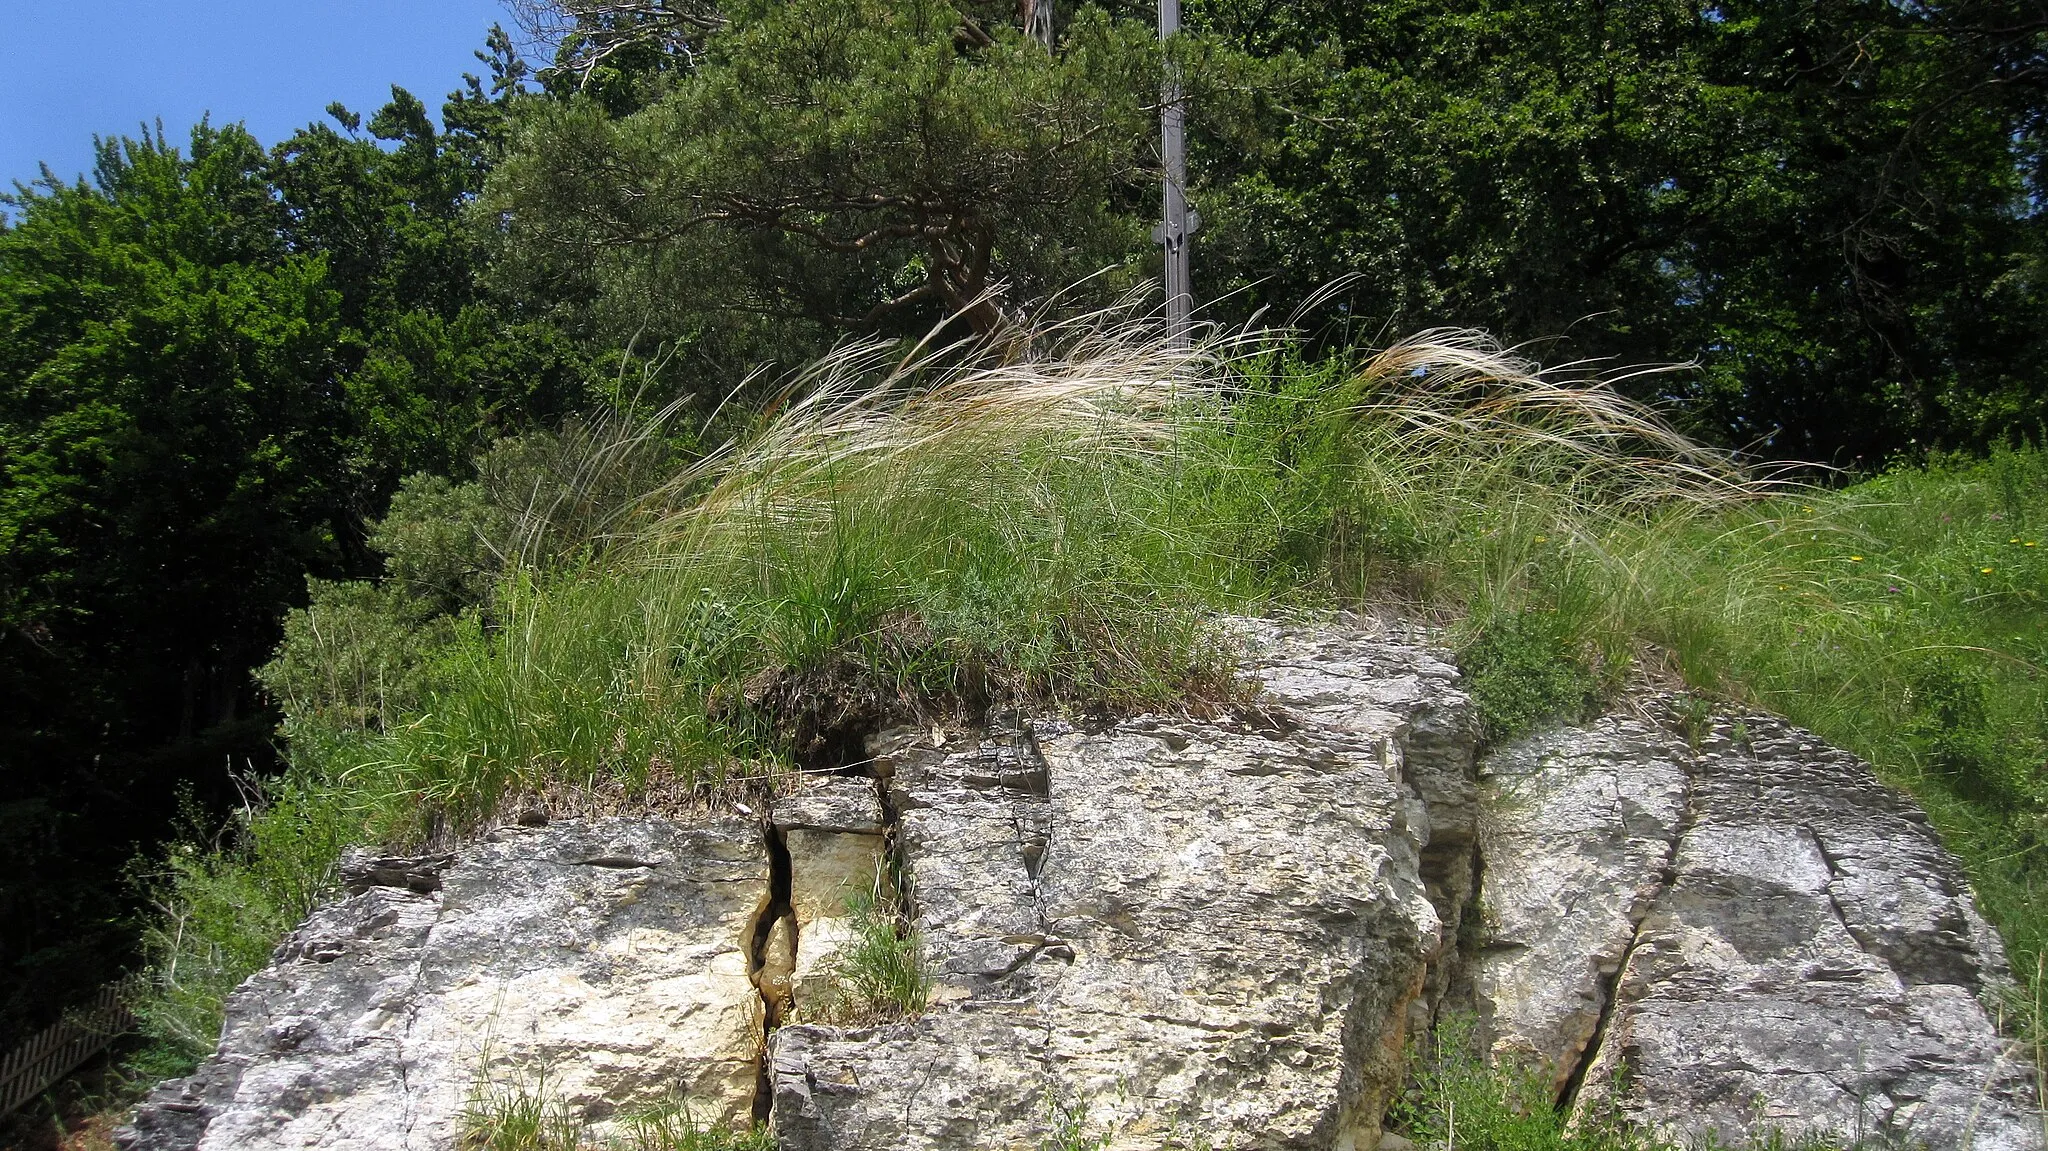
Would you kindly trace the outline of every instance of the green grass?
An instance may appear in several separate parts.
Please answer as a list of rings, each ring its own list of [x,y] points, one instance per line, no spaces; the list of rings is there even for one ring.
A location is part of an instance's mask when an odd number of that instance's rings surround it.
[[[684,1102],[676,1101],[627,1110],[612,1123],[613,1131],[602,1137],[564,1100],[550,1091],[545,1073],[517,1077],[508,1082],[481,1080],[463,1111],[459,1151],[774,1151],[774,1142],[765,1128],[736,1129],[718,1124],[698,1124]]]
[[[170,861],[154,945],[161,989],[146,1014],[165,1051],[189,1060],[209,1046],[221,995],[325,889],[333,856],[350,839],[413,844],[462,834],[528,792],[592,796],[626,809],[770,785],[782,770],[845,753],[845,735],[888,715],[968,717],[1011,703],[1113,711],[1233,695],[1233,649],[1215,614],[1365,605],[1433,619],[1462,654],[1489,733],[1499,736],[1596,706],[1635,656],[1679,670],[1698,687],[1769,706],[1868,757],[1923,800],[2030,974],[2048,935],[2034,895],[2041,862],[2046,463],[2031,451],[1904,471],[1839,492],[1758,484],[1591,379],[1545,377],[1463,333],[1431,333],[1368,358],[1301,364],[1284,338],[1226,337],[1180,352],[1110,326],[1047,333],[1040,354],[964,366],[935,350],[856,345],[815,366],[752,435],[687,466],[652,467],[664,429],[598,423],[554,446],[553,497],[506,516],[526,528],[496,552],[518,558],[482,601],[424,613],[403,588],[332,590],[294,618],[269,680],[290,703],[292,768],[227,841]],[[420,581],[444,597],[475,564],[398,555],[394,571],[459,573]],[[459,532],[391,529],[391,545],[474,549]],[[436,489],[414,502],[489,522],[467,495]]]
[[[1490,1065],[1480,1056],[1473,1017],[1452,1015],[1441,1021],[1433,1033],[1410,1043],[1409,1076],[1404,1092],[1389,1110],[1387,1125],[1422,1148],[1457,1148],[1465,1151],[1739,1151],[1719,1143],[1682,1147],[1630,1126],[1617,1117],[1583,1111],[1576,1116],[1556,1106],[1551,1076],[1539,1068],[1503,1062]],[[1851,1142],[1825,1135],[1789,1136],[1776,1131],[1757,1133],[1740,1151],[1850,1151]],[[1855,1145],[1875,1151],[1874,1144]]]
[[[870,888],[848,894],[845,910],[852,925],[852,935],[833,956],[829,968],[829,990],[814,1011],[807,1006],[804,1013],[826,1023],[859,1026],[910,1018],[925,1011],[932,986],[921,935],[908,923],[885,870],[879,868]]]

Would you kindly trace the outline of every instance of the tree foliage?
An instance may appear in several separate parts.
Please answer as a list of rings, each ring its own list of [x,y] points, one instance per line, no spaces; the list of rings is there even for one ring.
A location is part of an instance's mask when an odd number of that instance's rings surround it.
[[[516,148],[494,177],[491,200],[510,222],[511,243],[567,277],[594,269],[607,303],[627,330],[651,321],[664,335],[756,315],[806,324],[812,332],[912,329],[954,311],[984,334],[1004,324],[1004,311],[1142,253],[1144,224],[1130,209],[1155,164],[1151,141],[1158,64],[1150,28],[1084,9],[1052,54],[1017,30],[940,0],[753,0],[731,6],[694,67],[674,74],[656,99],[624,117],[584,94],[528,106]]]
[[[0,875],[0,963],[10,967],[0,1033],[63,999],[46,989],[96,979],[121,958],[120,867],[139,844],[165,833],[176,787],[195,784],[202,808],[230,790],[223,767],[268,763],[274,719],[249,677],[277,643],[282,614],[305,597],[307,576],[365,575],[375,569],[365,530],[407,472],[463,473],[478,446],[582,403],[582,352],[554,322],[486,292],[479,276],[490,249],[464,216],[497,152],[519,68],[500,34],[491,89],[473,77],[435,126],[421,102],[401,89],[367,124],[343,107],[267,153],[242,127],[199,125],[182,152],[159,132],[101,143],[92,181],[67,185],[46,177],[9,198],[17,217],[0,231],[0,808],[15,814],[34,861]]]
[[[2048,98],[2048,27],[2023,4],[1637,0],[1272,5],[1254,0],[1190,0],[1196,25],[1263,56],[1324,51],[1331,66],[1269,122],[1267,149],[1211,146],[1199,152],[1212,228],[1196,273],[1209,293],[1242,286],[1251,302],[1288,302],[1339,276],[1357,276],[1348,297],[1354,336],[1445,323],[1482,325],[1513,341],[1566,339],[1559,354],[1702,363],[1690,386],[1664,397],[1683,404],[1695,427],[1727,442],[1841,463],[1934,444],[1967,445],[2038,429],[2048,416],[2043,384],[2042,126]]]

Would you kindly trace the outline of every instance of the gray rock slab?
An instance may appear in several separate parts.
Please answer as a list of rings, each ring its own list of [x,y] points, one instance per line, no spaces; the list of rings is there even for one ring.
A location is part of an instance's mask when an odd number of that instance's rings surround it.
[[[936,980],[933,1011],[912,1022],[868,1031],[784,1027],[771,1039],[775,1133],[783,1149],[1033,1147],[1061,1123],[1110,1147],[1349,1147],[1377,1140],[1381,1108],[1397,1085],[1406,1020],[1444,936],[1419,868],[1429,831],[1404,768],[1424,705],[1447,707],[1448,665],[1371,641],[1301,643],[1277,628],[1262,639],[1291,662],[1260,667],[1273,691],[1263,706],[1217,720],[1143,716],[1090,731],[1049,723],[959,748],[909,747],[887,757],[913,900]]]
[[[1479,765],[1482,816],[1479,846],[1485,864],[1477,947],[1467,962],[1484,1040],[1492,1057],[1545,1068],[1556,1092],[1563,1093],[1597,1031],[1613,980],[1655,898],[1662,892],[1687,807],[1689,749],[1653,722],[1614,715],[1582,728],[1554,730],[1493,751]]]
[[[1378,1144],[1408,1038],[1469,1000],[1493,1058],[1540,1062],[1565,1105],[1612,1112],[1681,1140],[1818,1132],[1972,1151],[2042,1151],[2028,1068],[1984,1007],[2009,984],[1998,940],[1921,812],[1854,758],[1764,715],[1723,716],[1696,748],[1673,736],[1654,707],[1536,736],[1475,760],[1473,711],[1448,660],[1418,636],[1342,617],[1317,627],[1237,620],[1259,697],[1220,716],[1148,715],[1087,724],[1024,716],[988,732],[901,730],[876,737],[870,778],[808,777],[767,808],[685,825],[663,819],[528,820],[449,853],[413,856],[351,853],[338,869],[346,895],[311,915],[231,999],[221,1047],[192,1076],[159,1086],[118,1137],[130,1151],[276,1151],[288,1148],[453,1149],[475,1095],[519,1087],[562,1101],[603,1140],[625,1108],[685,1097],[699,1121],[745,1124],[764,1103],[783,1151],[909,1151],[1046,1146],[1368,1149]],[[849,897],[898,884],[933,978],[930,1011],[888,1027],[825,1027],[841,946],[861,933]]]
[[[761,1003],[748,977],[743,940],[769,885],[763,833],[752,821],[726,820],[687,829],[662,820],[614,820],[505,828],[435,870],[439,889],[420,893],[419,866],[359,866],[354,875],[389,878],[314,914],[280,946],[274,961],[231,996],[220,1050],[192,1077],[159,1086],[118,1138],[129,1151],[251,1151],[288,1148],[426,1149],[454,1147],[464,1105],[478,1089],[538,1085],[599,1125],[622,1107],[662,1101],[678,1090],[698,1101],[701,1117],[747,1119],[755,1093]]]
[[[1773,1130],[1982,1151],[2031,1151],[2042,1146],[2042,1121],[2031,1105],[2031,1070],[1996,1029],[1982,998],[2005,981],[2004,957],[1975,910],[1958,865],[1938,844],[1922,813],[1857,759],[1767,715],[1720,718],[1688,767],[1691,794],[1668,885],[1642,920],[1618,980],[1612,1017],[1578,1099],[1580,1108],[1604,1108],[1675,1137],[1736,1139]]]

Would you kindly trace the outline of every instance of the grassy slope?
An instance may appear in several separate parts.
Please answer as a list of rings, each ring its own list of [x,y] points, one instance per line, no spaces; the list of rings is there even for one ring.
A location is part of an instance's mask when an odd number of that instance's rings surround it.
[[[1646,561],[1649,608],[1643,631],[1670,643],[1690,680],[1755,701],[1866,757],[1927,807],[1950,847],[1969,865],[1984,910],[2002,928],[2020,974],[2035,984],[2048,934],[2048,907],[2038,898],[2048,877],[2048,594],[2048,458],[2035,451],[2003,451],[1986,460],[1950,460],[1897,471],[1835,493],[1794,494],[1684,534]]]
[[[1119,708],[1229,692],[1227,647],[1206,613],[1396,600],[1450,622],[1498,731],[1540,718],[1532,700],[1595,696],[1643,641],[1661,645],[1699,686],[1756,700],[1871,758],[1928,804],[2030,974],[2045,931],[2029,896],[2038,870],[2043,723],[2041,599],[2048,572],[2048,466],[2034,453],[1901,473],[1835,494],[1799,490],[1766,499],[1598,388],[1554,387],[1463,338],[1427,338],[1358,364],[1291,366],[1282,347],[1211,347],[1183,355],[1118,334],[1079,334],[1058,358],[961,373],[932,362],[901,368],[890,349],[854,350],[813,371],[799,401],[755,438],[652,491],[609,538],[508,576],[486,612],[436,624],[437,642],[390,641],[391,622],[342,595],[295,621],[301,689],[292,697],[294,768],[234,845],[174,858],[165,882],[159,994],[147,1011],[165,1071],[209,1046],[221,998],[322,891],[333,854],[349,839],[415,840],[470,825],[517,792],[595,789],[624,804],[667,802],[708,787],[747,786],[791,759],[832,755],[832,715],[805,711],[815,698],[856,719],[887,708],[972,709],[1014,698]],[[369,681],[423,684],[404,706],[357,698]]]

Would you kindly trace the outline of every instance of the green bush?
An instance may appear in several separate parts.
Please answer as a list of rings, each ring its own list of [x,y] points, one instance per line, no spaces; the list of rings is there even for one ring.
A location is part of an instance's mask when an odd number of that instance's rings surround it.
[[[457,621],[393,585],[308,579],[309,605],[288,612],[277,654],[254,673],[260,685],[286,712],[288,734],[334,731],[379,731],[423,710],[433,687],[437,659],[458,637]]]
[[[386,557],[387,586],[395,593],[417,602],[428,613],[451,615],[484,602],[509,564],[508,552],[516,545],[512,515],[493,501],[482,482],[455,483],[443,477],[423,473],[404,477],[386,515],[370,530],[369,546]]]
[[[1572,621],[1553,610],[1527,609],[1491,619],[1478,628],[1473,639],[1460,649],[1458,662],[1480,717],[1484,737],[1491,741],[1505,740],[1546,722],[1579,720],[1595,712],[1612,686],[1612,678],[1590,653],[1586,641],[1572,632]]]

